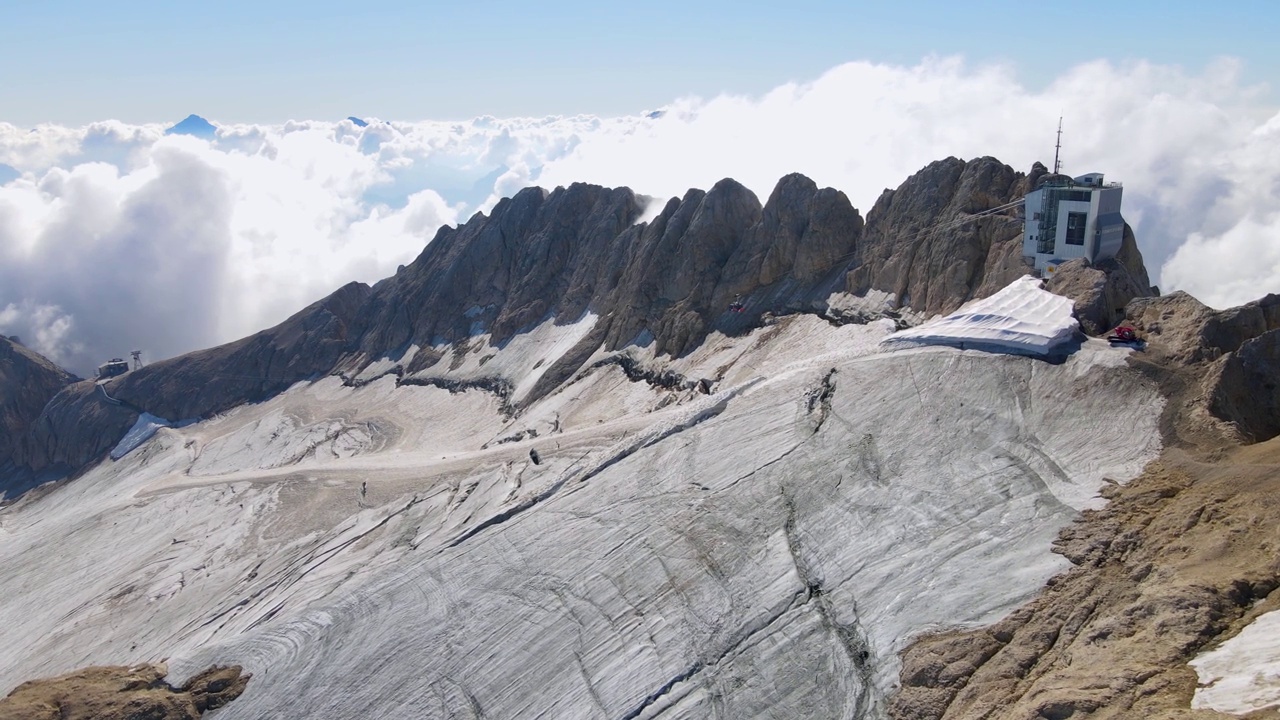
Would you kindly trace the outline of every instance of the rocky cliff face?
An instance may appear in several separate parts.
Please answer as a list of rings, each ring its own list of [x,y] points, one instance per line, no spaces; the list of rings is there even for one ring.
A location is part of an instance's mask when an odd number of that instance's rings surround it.
[[[659,355],[682,356],[699,346],[712,330],[735,336],[759,325],[764,316],[803,312],[827,313],[830,298],[879,291],[894,294],[898,306],[926,313],[949,312],[970,299],[988,295],[1029,270],[1021,258],[1021,223],[1013,213],[964,222],[968,216],[1015,200],[1046,173],[1039,164],[1027,176],[989,157],[966,161],[951,158],[931,164],[879,199],[865,220],[844,194],[795,173],[782,178],[763,206],[753,193],[732,179],[669,200],[654,220],[639,223],[645,203],[629,189],[577,184],[551,191],[529,187],[456,228],[443,227],[414,262],[372,288],[354,282],[276,327],[236,342],[157,363],[108,382],[101,391],[88,384],[72,386],[48,404],[14,417],[13,436],[23,436],[18,450],[9,450],[15,464],[31,470],[80,467],[109,450],[142,410],[172,420],[202,417],[274,395],[295,382],[332,373],[354,378],[374,363],[415,346],[421,350],[393,372],[414,373],[439,362],[444,349],[486,334],[497,345],[547,319],[569,324],[590,313],[597,318],[589,334],[542,376],[527,400],[535,400],[574,374],[597,348],[616,349],[651,338]],[[1119,274],[1105,268],[1087,269],[1105,308],[1147,282],[1135,244],[1129,243]],[[741,301],[745,312],[728,312],[727,307]],[[1084,300],[1081,313],[1094,312]]]
[[[48,360],[11,339],[0,335],[0,477],[6,467],[21,464],[21,442],[27,430],[54,396],[64,388],[77,380],[75,376],[63,370]],[[0,483],[0,498],[9,489]]]
[[[1075,313],[1086,333],[1096,335],[1106,333],[1123,319],[1126,305],[1136,298],[1152,297],[1158,295],[1157,289],[1151,286],[1148,274],[1130,227],[1125,224],[1122,248],[1115,258],[1105,259],[1091,265],[1081,259],[1073,260],[1061,265],[1047,284],[1049,291],[1075,299]]]
[[[647,330],[657,340],[661,352],[677,355],[687,352],[723,321],[726,307],[735,297],[756,295],[755,312],[801,307],[834,288],[832,269],[839,260],[850,261],[864,221],[842,192],[818,187],[802,175],[784,177],[763,208],[755,195],[734,180],[723,180],[707,191],[691,190],[682,198],[672,198],[652,222],[636,223],[644,208],[632,191],[579,184],[549,192],[531,187],[498,204],[490,216],[477,215],[458,228],[443,228],[415,262],[375,288],[365,318],[369,329],[359,346],[368,359],[413,342],[422,347],[460,341],[480,331],[500,341],[551,316],[569,323],[589,310],[604,319],[594,340],[619,348]]]

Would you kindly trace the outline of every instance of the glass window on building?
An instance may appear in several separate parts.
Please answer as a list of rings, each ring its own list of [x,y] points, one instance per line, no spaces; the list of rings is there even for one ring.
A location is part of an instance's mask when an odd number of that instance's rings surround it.
[[[1085,230],[1087,219],[1087,213],[1079,212],[1069,212],[1067,218],[1067,224],[1065,236],[1065,244],[1080,246],[1084,245],[1085,234]]]

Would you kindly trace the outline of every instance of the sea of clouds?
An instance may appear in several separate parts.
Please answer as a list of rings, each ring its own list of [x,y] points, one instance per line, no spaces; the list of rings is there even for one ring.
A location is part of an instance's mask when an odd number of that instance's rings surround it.
[[[79,374],[136,348],[154,360],[231,340],[272,325],[352,279],[373,283],[414,258],[442,225],[462,222],[524,186],[595,182],[664,198],[732,176],[766,198],[779,177],[795,170],[844,191],[865,214],[881,192],[938,158],[992,155],[1022,171],[1037,160],[1051,164],[1057,119],[1063,115],[1064,172],[1101,172],[1125,185],[1124,210],[1156,281],[1164,291],[1183,289],[1220,308],[1280,289],[1280,120],[1267,89],[1242,84],[1239,65],[1226,59],[1194,74],[1172,66],[1094,62],[1072,66],[1042,90],[1023,87],[1010,66],[968,64],[957,58],[933,58],[911,67],[856,62],[838,66],[810,82],[782,85],[763,95],[677,99],[660,111],[628,117],[477,118],[464,122],[351,120],[298,121],[277,125],[219,124],[212,139],[164,134],[170,122],[139,126],[107,121],[73,129],[49,124],[23,129],[0,121],[0,334],[12,335]]]

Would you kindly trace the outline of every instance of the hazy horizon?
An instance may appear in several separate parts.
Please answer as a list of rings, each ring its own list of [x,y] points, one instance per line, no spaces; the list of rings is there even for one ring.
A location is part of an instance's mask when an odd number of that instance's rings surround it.
[[[1167,4],[1137,3],[1080,14],[1068,7],[928,2],[908,8],[817,3],[783,9],[715,3],[678,12],[669,3],[606,10],[570,3],[534,8],[505,2],[447,8],[390,3],[367,7],[323,2],[303,12],[282,4],[147,8],[63,2],[10,8],[0,33],[0,77],[7,91],[0,112],[0,330],[80,372],[137,347],[151,360],[235,339],[273,324],[352,279],[373,283],[414,258],[441,225],[457,223],[526,186],[592,182],[665,198],[733,176],[764,199],[781,176],[796,171],[844,192],[864,215],[880,193],[936,159],[991,155],[1025,173],[1034,161],[1051,162],[1058,118],[1063,116],[1063,167],[1070,174],[1098,171],[1125,185],[1123,214],[1134,228],[1153,280],[1165,291],[1183,289],[1215,307],[1234,305],[1280,289],[1280,112],[1266,80],[1280,70],[1280,52],[1265,34],[1280,9],[1250,1],[1205,14]],[[191,113],[219,126],[211,139],[163,133]],[[1074,38],[1070,53],[1047,52],[1044,32]],[[345,117],[383,120],[361,128]]]

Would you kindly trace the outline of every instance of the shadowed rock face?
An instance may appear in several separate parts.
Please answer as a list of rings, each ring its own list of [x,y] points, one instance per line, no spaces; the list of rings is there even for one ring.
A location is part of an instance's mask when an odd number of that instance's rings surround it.
[[[8,338],[0,335],[0,469],[11,464],[16,464],[21,438],[51,399],[61,390],[77,380],[75,376],[63,370],[45,358]],[[0,484],[0,495],[6,489]]]
[[[1280,329],[1272,329],[1242,343],[1238,350],[1226,356],[1212,374],[1209,389],[1210,409],[1215,416],[1235,423],[1238,430],[1248,439],[1256,441],[1273,438],[1280,434]]]
[[[642,211],[641,200],[629,190],[577,184],[550,192],[531,187],[455,229],[445,227],[415,262],[375,288],[367,333],[359,347],[369,359],[413,342],[421,346],[462,340],[481,328],[500,341],[551,315],[570,322],[589,309],[604,319],[592,342],[618,348],[648,330],[661,352],[679,356],[696,346],[719,324],[726,305],[741,296],[752,315],[814,309],[834,290],[862,294],[872,289],[896,293],[904,304],[928,313],[951,311],[967,300],[992,293],[1028,270],[1021,257],[1020,225],[1015,217],[997,216],[936,231],[931,229],[1017,199],[1029,184],[1028,177],[989,157],[968,162],[952,158],[929,165],[895,191],[886,191],[865,222],[843,193],[794,174],[782,178],[764,205],[741,184],[727,178],[705,192],[696,189],[670,201],[652,222],[634,224]]]
[[[105,383],[105,393],[88,383],[71,386],[41,409],[14,421],[20,449],[12,452],[13,464],[28,469],[79,468],[111,449],[142,411],[173,420],[202,417],[273,396],[295,382],[338,372],[350,377],[377,360],[415,345],[425,349],[487,333],[496,345],[549,318],[571,323],[589,311],[599,318],[591,332],[550,367],[526,400],[534,400],[574,374],[597,348],[618,349],[648,334],[659,354],[682,356],[697,347],[713,329],[736,335],[758,324],[765,313],[823,312],[832,293],[896,292],[900,303],[927,313],[948,312],[969,300],[991,294],[1028,270],[1021,257],[1021,223],[1013,216],[998,215],[956,225],[957,219],[1010,202],[1046,174],[1042,165],[1025,176],[989,157],[968,161],[951,158],[931,164],[879,199],[866,222],[844,194],[795,173],[782,178],[763,206],[751,191],[730,178],[670,200],[652,221],[637,223],[648,201],[627,189],[578,184],[552,191],[529,187],[455,228],[443,227],[414,262],[372,287],[353,282],[273,328],[229,344],[156,363]],[[439,359],[438,352],[419,352],[405,372],[416,372]],[[744,313],[726,312],[735,299],[743,303]]]

